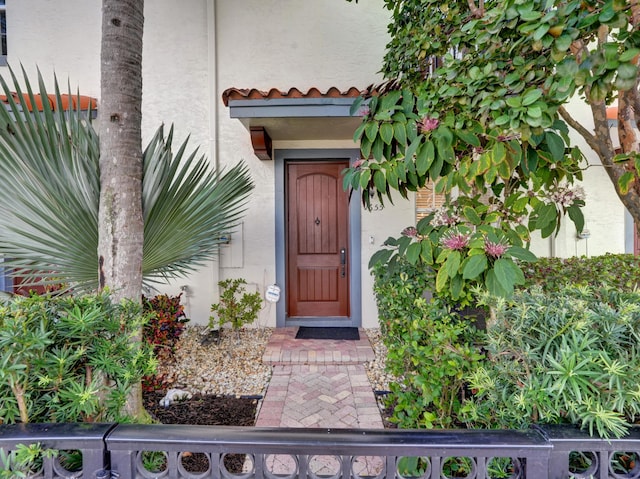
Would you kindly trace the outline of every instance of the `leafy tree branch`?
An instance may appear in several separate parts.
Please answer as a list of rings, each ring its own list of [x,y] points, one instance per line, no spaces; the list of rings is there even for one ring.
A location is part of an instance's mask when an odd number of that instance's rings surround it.
[[[377,255],[377,260],[388,261],[396,254],[447,272],[440,274],[436,289],[458,301],[470,285],[478,282],[492,291],[507,296],[519,279],[520,258],[508,259],[515,265],[504,269],[511,248],[525,247],[536,229],[546,238],[559,230],[561,218],[567,213],[579,232],[583,228],[582,194],[570,186],[581,179],[583,154],[570,143],[569,126],[575,129],[598,154],[622,201],[636,219],[640,221],[640,198],[635,190],[639,182],[640,160],[634,126],[637,122],[640,34],[637,28],[638,3],[621,0],[499,0],[438,2],[430,0],[385,0],[393,16],[383,69],[387,81],[355,104],[353,112],[362,115],[363,122],[353,138],[361,144],[362,160],[345,174],[345,186],[362,192],[363,205],[369,206],[372,197],[390,201],[394,191],[404,197],[432,180],[447,200],[444,214],[451,222],[419,226],[409,243],[398,237],[387,245],[397,253]],[[578,95],[590,106],[595,127],[591,133],[563,106]],[[606,108],[617,99],[621,153],[614,150]],[[491,256],[497,243],[507,248],[497,256]]]

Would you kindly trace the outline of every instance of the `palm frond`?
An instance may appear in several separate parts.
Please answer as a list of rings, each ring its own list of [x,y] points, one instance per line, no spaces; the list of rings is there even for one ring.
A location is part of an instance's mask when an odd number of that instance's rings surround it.
[[[97,137],[85,114],[63,110],[60,91],[56,83],[57,110],[53,110],[47,101],[43,101],[43,112],[32,111],[31,105],[37,105],[36,97],[23,70],[26,91],[21,89],[15,74],[11,71],[13,92],[4,79],[0,77],[0,83],[8,104],[0,110],[0,203],[3,213],[0,217],[0,252],[6,257],[5,266],[11,267],[32,282],[46,283],[55,282],[75,283],[81,289],[96,283],[97,214],[99,189],[97,165],[85,160],[97,152]],[[40,94],[43,99],[48,97],[39,73]]]
[[[215,256],[224,236],[237,224],[244,212],[244,205],[253,187],[247,167],[242,162],[225,172],[216,172],[209,169],[207,160],[196,151],[186,156],[187,139],[180,147],[175,155],[171,154],[173,131],[173,127],[165,140],[160,129],[144,152],[145,161],[143,187],[143,206],[145,218],[145,255],[142,263],[146,281],[159,281],[178,276],[183,276]]]
[[[73,109],[72,101],[64,110],[61,92],[56,81],[53,108],[44,100],[41,113],[31,108],[38,100],[23,69],[25,90],[20,88],[18,79],[12,71],[12,87],[0,76],[0,85],[7,98],[7,105],[0,107],[0,210],[0,253],[5,259],[3,267],[13,269],[13,274],[27,279],[27,284],[66,283],[76,291],[96,289],[98,264],[99,138],[90,121],[90,113]],[[241,219],[248,196],[253,186],[247,167],[242,162],[225,172],[211,170],[207,159],[196,151],[187,154],[188,139],[184,141],[176,152],[172,153],[173,127],[166,137],[161,126],[144,152],[143,202],[145,226],[144,235],[143,275],[146,282],[157,282],[188,274],[216,256],[223,235],[231,230]],[[48,97],[42,78],[38,73],[39,93],[43,99]]]

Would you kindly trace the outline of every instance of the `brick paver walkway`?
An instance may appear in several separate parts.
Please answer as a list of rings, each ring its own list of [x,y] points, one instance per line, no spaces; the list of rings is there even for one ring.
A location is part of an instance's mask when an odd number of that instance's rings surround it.
[[[295,340],[296,327],[275,329],[265,351],[262,362],[273,365],[274,370],[257,418],[256,426],[263,427],[372,428],[383,428],[382,420],[363,363],[375,357],[365,332],[360,330],[360,340]]]

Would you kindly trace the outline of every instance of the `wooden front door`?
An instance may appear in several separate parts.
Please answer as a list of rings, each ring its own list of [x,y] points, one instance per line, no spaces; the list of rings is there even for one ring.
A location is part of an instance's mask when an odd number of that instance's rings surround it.
[[[287,219],[286,231],[287,263],[287,317],[349,317],[349,236],[348,195],[342,188],[342,170],[348,166],[348,161],[315,161],[311,162],[288,162],[286,166],[286,197]]]

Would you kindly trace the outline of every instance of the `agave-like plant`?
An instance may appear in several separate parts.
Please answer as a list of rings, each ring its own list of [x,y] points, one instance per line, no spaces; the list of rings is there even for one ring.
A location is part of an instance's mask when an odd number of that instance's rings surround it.
[[[76,291],[92,291],[98,287],[98,211],[100,186],[99,175],[99,138],[91,122],[92,111],[81,111],[79,97],[61,94],[56,80],[54,95],[48,95],[42,77],[38,74],[38,89],[42,99],[50,98],[55,108],[44,100],[41,112],[31,106],[39,102],[23,69],[24,90],[13,71],[11,86],[0,76],[0,85],[7,99],[5,105],[0,104],[0,254],[4,259],[3,266],[25,280],[24,285],[49,284],[64,284]],[[242,217],[253,184],[246,165],[242,162],[225,172],[212,170],[207,159],[196,151],[187,154],[187,140],[173,153],[173,127],[166,137],[161,126],[144,151],[143,197],[144,229],[143,275],[146,284],[155,283],[188,274],[215,256],[224,237]]]

